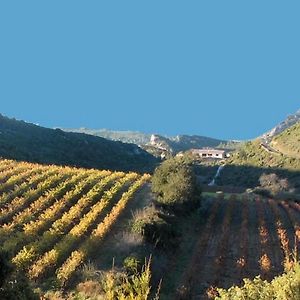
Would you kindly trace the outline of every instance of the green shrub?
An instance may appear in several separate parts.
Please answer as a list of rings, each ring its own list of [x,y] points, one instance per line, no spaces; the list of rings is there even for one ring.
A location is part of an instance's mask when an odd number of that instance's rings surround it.
[[[146,300],[150,299],[150,294],[151,288],[150,283],[151,279],[150,260],[143,266],[141,273],[135,273],[129,276],[128,274],[118,273],[113,270],[104,274],[104,275],[101,281],[102,288],[104,292],[104,299],[111,300]]]
[[[175,229],[172,225],[164,219],[165,216],[158,210],[153,206],[151,206],[144,209],[138,211],[134,214],[133,219],[131,226],[132,233],[133,232],[141,235],[145,241],[155,245],[160,248],[168,248],[174,245],[175,238],[176,234]]]
[[[134,256],[129,256],[125,258],[123,262],[123,266],[127,273],[129,274],[133,274],[137,273],[140,268],[140,262],[138,258]]]
[[[164,208],[171,209],[175,211],[186,211],[199,204],[200,195],[200,191],[193,168],[189,162],[184,159],[178,158],[172,158],[165,161],[156,169],[152,178],[152,191],[157,197],[157,202]]]
[[[241,300],[239,299],[248,300],[300,300],[300,266],[299,262],[296,262],[291,270],[287,272],[280,276],[276,277],[270,282],[263,280],[258,276],[252,280],[244,279],[244,285],[240,287],[235,286],[230,288],[227,290],[221,289],[217,289],[219,295],[214,299],[219,300]]]

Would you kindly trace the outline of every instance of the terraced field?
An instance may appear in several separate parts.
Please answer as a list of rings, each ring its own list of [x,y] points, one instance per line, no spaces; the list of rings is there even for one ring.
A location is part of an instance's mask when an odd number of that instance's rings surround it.
[[[60,285],[66,284],[72,277],[78,267],[94,255],[94,249],[99,246],[137,190],[141,188],[148,179],[148,175],[139,175],[135,173],[130,173],[90,170],[53,166],[45,166],[27,163],[22,163],[9,160],[0,160],[0,241],[1,249],[8,253],[16,267],[25,271],[30,279],[39,281],[54,277]]]
[[[179,251],[177,255],[177,269],[169,272],[182,275],[175,279],[175,291],[173,295],[169,295],[168,299],[207,299],[210,287],[219,287],[228,288],[233,285],[240,284],[243,278],[253,278],[259,274],[266,279],[271,279],[276,275],[282,273],[285,262],[285,257],[290,256],[296,246],[300,248],[300,204],[295,202],[279,201],[257,197],[244,196],[243,199],[232,198],[226,200],[221,197],[210,202],[207,213],[208,217],[207,221],[198,228],[199,233],[192,247],[185,249],[186,253]],[[180,267],[181,257],[189,256],[188,262]]]

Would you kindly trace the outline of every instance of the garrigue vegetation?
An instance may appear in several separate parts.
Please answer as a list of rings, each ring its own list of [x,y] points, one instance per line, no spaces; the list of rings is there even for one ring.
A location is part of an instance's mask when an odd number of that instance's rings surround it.
[[[284,131],[273,139],[271,145],[276,149],[282,153],[288,156],[300,159],[300,123],[297,123]]]
[[[0,157],[37,163],[54,164],[87,168],[107,169],[119,171],[152,172],[158,162],[158,160],[148,153],[136,145],[107,140],[103,138],[85,134],[66,132],[59,129],[51,129],[5,117],[0,114],[0,130],[1,134],[0,145]]]
[[[260,176],[264,173],[268,174],[273,172],[282,178],[286,178],[294,184],[296,188],[299,188],[300,168],[300,159],[294,157],[290,157],[279,153],[272,153],[264,150],[259,139],[254,141],[245,143],[239,150],[233,153],[231,157],[226,161],[226,165],[222,171],[220,176],[217,180],[217,184],[222,185],[230,185],[248,187],[254,187],[258,185]]]
[[[256,140],[254,141],[245,143],[244,146],[235,153],[232,156],[228,161],[228,163],[239,165],[249,165],[257,167],[265,167],[267,166],[271,168],[280,168],[285,169],[291,171],[300,170],[300,160],[296,158],[285,156],[287,155],[271,153],[265,150],[261,146],[261,140]]]
[[[295,262],[291,269],[286,271],[283,275],[275,277],[271,282],[264,280],[259,276],[256,277],[252,280],[248,279],[244,279],[244,285],[240,287],[235,286],[228,289],[229,290],[220,289],[216,290],[219,295],[214,300],[241,300],[239,299],[250,300],[254,299],[261,300],[296,300],[300,299],[300,265],[298,261]]]

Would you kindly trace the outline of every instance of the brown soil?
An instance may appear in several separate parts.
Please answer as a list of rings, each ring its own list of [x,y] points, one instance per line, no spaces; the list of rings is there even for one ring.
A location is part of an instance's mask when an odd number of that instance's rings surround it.
[[[281,222],[281,228],[285,230],[289,242],[290,252],[294,246],[295,232],[300,223],[300,215],[297,204],[290,205],[286,202],[282,203],[258,197],[253,201],[246,195],[243,200],[231,199],[226,200],[222,199],[216,200],[216,207],[208,218],[207,224],[203,225],[193,251],[190,256],[190,261],[186,266],[178,285],[176,296],[164,297],[164,299],[208,299],[207,291],[213,294],[214,289],[209,288],[216,286],[226,288],[235,284],[241,284],[243,277],[252,278],[259,275],[268,280],[279,274],[283,271],[283,264],[284,256],[279,237],[277,220]]]

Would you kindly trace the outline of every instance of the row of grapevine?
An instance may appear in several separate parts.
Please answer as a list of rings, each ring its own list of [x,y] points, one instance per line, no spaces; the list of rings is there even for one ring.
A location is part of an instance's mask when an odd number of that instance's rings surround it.
[[[68,175],[61,174],[57,174],[51,171],[39,174],[30,180],[29,186],[36,184],[38,185],[34,188],[30,188],[19,197],[15,197],[13,200],[0,210],[0,224],[7,222],[9,222],[11,217],[15,214],[21,211],[28,206],[35,200],[39,198],[44,192],[51,188],[56,186],[60,182],[68,177]]]
[[[85,196],[79,199],[77,203],[73,205],[70,209],[63,214],[60,219],[56,220],[52,225],[51,228],[44,232],[42,236],[37,240],[24,247],[12,260],[17,266],[23,268],[28,266],[36,259],[46,251],[52,247],[70,228],[74,222],[79,221],[86,211],[88,211],[91,205],[93,205],[95,201],[99,199],[99,195],[104,192],[104,190],[110,182],[112,182],[118,178],[123,177],[125,174],[121,172],[115,172],[108,176],[103,178],[93,186]]]
[[[74,205],[76,204],[78,200],[86,194],[95,183],[108,174],[102,172],[98,174],[91,174],[80,181],[70,190],[61,198],[57,200],[50,206],[43,211],[36,219],[24,224],[23,228],[26,235],[33,236],[37,235],[49,227],[49,225],[53,223],[58,219]]]
[[[93,251],[101,242],[105,235],[110,229],[113,225],[126,206],[128,202],[132,197],[135,192],[149,179],[149,175],[145,175],[136,181],[129,187],[128,191],[124,192],[121,198],[111,211],[104,219],[95,229],[92,233],[90,238],[85,241],[78,250],[73,251],[69,257],[57,271],[57,277],[61,284],[65,284],[70,278],[77,268]]]
[[[73,227],[51,250],[43,254],[31,267],[29,271],[29,277],[35,279],[39,277],[50,267],[54,268],[68,253],[72,248],[80,239],[93,224],[97,219],[101,212],[108,206],[112,199],[126,183],[137,178],[137,174],[129,174],[122,178],[113,185],[109,190],[105,191],[103,195],[99,201],[91,207],[88,213],[83,216],[80,220],[80,222]]]
[[[239,253],[240,253],[239,257],[236,262],[237,267],[239,271],[240,277],[242,278],[244,274],[244,272],[248,262],[248,258],[249,238],[249,234],[248,230],[249,224],[249,204],[247,200],[248,199],[243,199],[242,218],[242,220],[240,232],[240,239],[239,248],[240,246]]]
[[[222,270],[225,271],[225,259],[227,258],[228,252],[229,242],[232,222],[234,210],[237,204],[237,201],[235,200],[235,196],[231,196],[227,203],[228,203],[226,209],[225,208],[225,213],[222,225],[219,234],[220,234],[220,238],[218,241],[218,245],[217,245],[215,254],[216,258],[214,261],[214,263],[211,267],[211,280],[214,284],[219,277],[219,275]],[[233,266],[228,266],[231,267]]]
[[[268,247],[270,241],[269,236],[268,228],[267,228],[265,220],[265,216],[263,207],[263,203],[261,199],[259,198],[260,199],[256,199],[256,205],[258,217],[259,235],[260,239],[261,251],[259,262],[261,270],[265,276],[271,270],[272,264],[270,257],[270,253]]]
[[[227,199],[215,199],[215,205],[219,202],[216,212],[212,211],[200,230],[200,236],[194,247],[194,251],[178,285],[177,294],[174,298],[193,299],[205,294],[204,298],[216,296],[216,286],[226,287],[236,284],[240,284],[243,278],[261,275],[268,280],[282,271],[282,266],[289,270],[294,263],[292,259],[293,236],[296,235],[296,244],[299,248],[300,213],[298,209],[299,204],[295,202],[281,201],[259,197],[253,199],[251,195],[245,195],[243,200]],[[183,255],[188,255],[188,253],[179,253],[174,257],[178,259]],[[226,207],[224,217],[222,219],[222,205]]]
[[[211,233],[214,227],[214,225],[217,219],[217,215],[220,208],[220,202],[223,200],[218,199],[214,201],[209,210],[209,216],[199,238],[194,247],[194,250],[191,256],[191,258],[187,266],[183,272],[178,285],[179,287],[176,292],[175,298],[186,297],[186,293],[188,293],[193,285],[193,281],[195,277],[195,272],[201,263],[201,258],[203,258],[205,249],[208,242],[211,236]]]
[[[10,175],[12,175],[4,182],[6,183],[2,183],[0,189],[2,193],[0,199],[0,207],[3,207],[12,200],[20,195],[30,188],[30,184],[28,184],[28,182],[33,176],[33,180],[42,173],[42,169],[31,170],[27,170],[19,173],[18,170],[14,169]],[[12,173],[17,172],[16,175]]]
[[[30,204],[27,208],[23,210],[19,213],[15,215],[11,222],[8,225],[9,228],[14,228],[14,226],[19,225],[19,226],[30,221],[37,215],[53,204],[55,200],[63,197],[67,191],[77,184],[80,181],[84,179],[87,174],[83,173],[77,174],[70,174],[66,179],[61,181],[58,185],[51,189],[47,191],[36,200]]]
[[[6,240],[3,245],[3,249],[11,253],[14,253],[20,250],[20,246],[27,244],[36,239],[41,233],[49,228],[55,220],[59,219],[63,213],[80,199],[86,188],[91,186],[100,177],[93,174],[88,175],[84,173],[84,177],[79,173],[79,177],[75,176],[75,181],[78,183],[69,191],[65,191],[60,199],[56,201],[56,196],[60,194],[61,190],[57,190],[57,193],[51,193],[51,191],[36,201],[40,200],[46,204],[49,199],[49,207],[39,213],[36,211],[29,215],[27,214],[39,203],[32,203],[33,207],[29,207],[28,210],[24,210],[25,215],[20,213],[21,219],[22,221],[22,214],[26,219],[26,223],[21,222],[16,224],[13,221],[2,228],[9,233],[15,227],[21,227],[22,230],[12,231],[15,233],[10,234],[10,238]],[[91,181],[93,177],[95,181]],[[82,178],[82,180],[78,179]]]
[[[287,212],[292,223],[294,227],[296,242],[297,247],[300,248],[300,223],[299,216],[296,210],[287,203],[285,201],[281,201],[280,204]],[[295,203],[294,204],[295,206]]]

